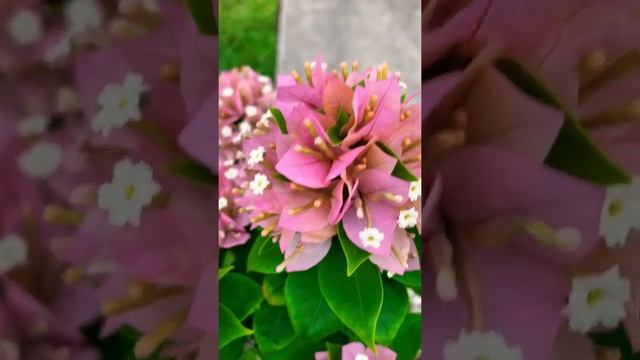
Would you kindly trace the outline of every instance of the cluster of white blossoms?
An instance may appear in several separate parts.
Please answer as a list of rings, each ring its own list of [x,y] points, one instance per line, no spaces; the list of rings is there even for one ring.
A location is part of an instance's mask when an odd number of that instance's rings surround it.
[[[369,360],[369,357],[367,355],[361,353],[357,354],[354,358],[354,360]]]
[[[141,215],[143,208],[151,203],[154,196],[160,192],[161,188],[153,179],[153,170],[149,165],[141,161],[136,164],[132,163],[128,158],[117,163],[114,168],[113,178],[111,182],[103,184],[99,189],[98,194],[98,206],[108,211],[109,215],[109,220],[112,225],[121,227],[129,223],[135,226],[139,225]]]
[[[469,332],[463,329],[457,341],[450,341],[446,343],[443,353],[445,360],[521,360],[523,359],[522,350],[518,347],[513,347],[509,346],[503,336],[494,331],[489,331],[485,332],[475,331]]]
[[[5,273],[25,263],[26,263],[28,255],[28,248],[26,243],[19,235],[12,234],[0,239],[0,273]]]
[[[364,247],[368,247],[379,248],[381,244],[384,239],[384,234],[378,229],[374,227],[368,227],[363,229],[363,230],[359,232],[359,237]]]
[[[608,188],[601,214],[600,229],[600,235],[604,237],[609,247],[624,246],[632,229],[640,229],[640,178],[635,177],[630,184],[612,186]]]
[[[58,145],[44,141],[38,141],[18,158],[18,164],[23,173],[30,177],[40,179],[46,179],[53,175],[57,170],[62,159],[62,150]]]
[[[571,293],[568,306],[564,309],[569,318],[569,324],[572,329],[583,332],[586,332],[595,326],[602,325],[609,328],[614,327],[626,316],[626,304],[630,298],[631,292],[629,280],[624,278],[620,277],[619,268],[616,266],[601,274],[573,278]]]
[[[41,40],[43,36],[42,20],[37,14],[26,9],[21,9],[14,12],[7,24],[7,28],[12,40],[15,44],[23,46],[35,44]]]
[[[48,123],[48,119],[44,116],[40,114],[32,114],[20,120],[17,126],[17,131],[19,135],[27,137],[31,136],[42,135],[45,131],[47,127]]]
[[[409,193],[408,196],[411,201],[415,201],[419,198],[421,197],[421,189],[422,191],[421,179],[417,179],[419,180],[410,183]]]
[[[417,225],[418,219],[419,214],[415,207],[411,207],[411,208],[400,211],[399,216],[397,221],[399,228],[405,229],[413,227]]]
[[[92,119],[92,129],[97,132],[101,132],[106,137],[112,129],[119,128],[131,121],[137,121],[141,119],[140,101],[143,94],[148,91],[148,86],[144,83],[142,75],[134,73],[128,73],[122,85],[118,84],[107,84],[98,97],[98,102],[100,106],[100,110]]]
[[[249,186],[254,195],[263,195],[264,191],[270,184],[270,182],[265,174],[260,173],[256,173],[253,179],[250,183]]]

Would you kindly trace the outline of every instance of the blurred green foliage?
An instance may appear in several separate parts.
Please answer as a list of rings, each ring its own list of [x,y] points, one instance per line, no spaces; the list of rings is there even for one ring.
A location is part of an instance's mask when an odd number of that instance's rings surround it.
[[[220,0],[219,7],[219,67],[221,71],[244,65],[248,65],[260,73],[273,77],[275,72],[279,0]]]

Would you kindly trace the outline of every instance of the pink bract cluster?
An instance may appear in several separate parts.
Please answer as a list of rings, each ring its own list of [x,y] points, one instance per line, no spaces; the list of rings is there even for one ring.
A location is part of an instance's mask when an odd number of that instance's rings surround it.
[[[304,64],[305,81],[295,70],[289,75],[278,77],[275,106],[258,126],[253,135],[243,143],[244,155],[247,160],[246,179],[236,191],[243,194],[242,211],[248,214],[253,227],[261,227],[262,236],[270,235],[286,257],[276,270],[299,271],[315,266],[326,255],[336,234],[343,229],[350,242],[371,255],[370,259],[382,269],[398,274],[419,268],[413,229],[420,229],[421,187],[419,178],[421,162],[420,141],[420,106],[411,103],[398,76],[389,73],[386,64],[361,70],[355,62],[350,71],[346,63],[341,64],[340,70],[329,71],[319,57],[315,62]]]
[[[249,239],[250,235],[245,227],[249,224],[249,214],[240,207],[241,188],[246,187],[249,181],[247,167],[255,164],[261,154],[244,154],[242,145],[249,137],[260,134],[268,122],[268,110],[272,105],[275,99],[275,94],[270,77],[260,75],[247,66],[220,73],[218,90],[219,94],[218,111],[220,127],[219,138],[219,190],[219,243],[221,247],[226,248],[246,243]]]
[[[103,316],[102,337],[128,325],[143,333],[135,349],[137,357],[145,358],[162,348],[162,354],[174,358],[214,359],[216,326],[214,293],[216,234],[215,184],[211,174],[217,172],[214,149],[218,131],[215,119],[218,107],[216,38],[200,35],[187,9],[176,2],[129,0],[107,2],[74,0],[63,3],[38,1],[5,1],[0,4],[0,16],[8,25],[0,41],[0,70],[2,74],[0,110],[0,155],[4,169],[0,200],[0,359],[96,359],[100,356],[89,348],[80,329]]]

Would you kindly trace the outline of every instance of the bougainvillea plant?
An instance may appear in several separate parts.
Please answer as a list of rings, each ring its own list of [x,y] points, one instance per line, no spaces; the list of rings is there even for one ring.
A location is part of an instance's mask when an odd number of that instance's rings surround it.
[[[222,170],[229,185],[220,189],[219,208],[233,226],[219,232],[222,249],[220,259],[220,357],[231,359],[244,352],[254,352],[270,359],[310,358],[325,359],[416,359],[420,350],[419,290],[421,285],[419,256],[420,252],[421,195],[420,106],[416,104],[397,74],[390,73],[386,64],[360,70],[357,61],[330,71],[320,57],[304,64],[303,76],[296,71],[278,77],[274,96],[269,96],[271,83],[246,68],[220,74],[220,149],[225,149],[238,128],[241,151],[234,147],[235,160],[226,159],[221,151]],[[251,236],[230,244],[233,231],[240,233],[245,229],[251,230]],[[247,242],[244,246],[230,247]]]

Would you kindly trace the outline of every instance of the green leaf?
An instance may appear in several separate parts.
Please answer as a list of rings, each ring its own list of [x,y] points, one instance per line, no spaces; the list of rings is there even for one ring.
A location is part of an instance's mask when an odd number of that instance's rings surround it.
[[[269,304],[273,306],[281,306],[285,304],[285,295],[284,291],[285,283],[287,279],[287,273],[283,273],[281,274],[269,274],[265,275],[262,285],[262,293]]]
[[[300,338],[313,339],[320,339],[337,331],[342,327],[342,323],[334,314],[322,295],[319,284],[318,271],[316,267],[306,271],[290,273],[286,282],[285,289],[285,296],[287,304],[287,308],[294,328]]]
[[[311,341],[300,339],[296,339],[282,349],[275,351],[267,351],[263,353],[263,359],[269,360],[314,359],[314,353],[325,350],[325,344],[321,341]]]
[[[185,0],[186,4],[189,9],[196,24],[200,33],[207,35],[217,35],[218,33],[217,26],[214,15],[213,6],[213,1],[209,0]]]
[[[630,182],[631,178],[624,170],[610,160],[592,141],[584,129],[575,118],[561,103],[545,84],[531,72],[514,60],[504,58],[496,61],[496,68],[521,90],[536,99],[565,113],[564,123],[550,151],[545,160],[545,164],[582,179],[601,185],[610,185]]]
[[[218,276],[218,280],[221,280],[227,274],[232,270],[233,270],[234,266],[233,265],[229,265],[219,269]]]
[[[229,273],[224,278],[219,280],[219,302],[229,308],[239,320],[243,320],[252,313],[259,306],[263,299],[259,284],[252,279],[245,275],[234,273]]]
[[[235,340],[223,347],[219,348],[218,352],[218,356],[220,360],[234,360],[239,359],[242,355],[245,346],[246,338],[242,337]]]
[[[327,343],[328,360],[341,360],[342,356],[342,345],[330,343]]]
[[[332,144],[337,145],[341,143],[344,137],[341,134],[342,128],[348,123],[349,119],[349,115],[340,107],[336,116],[336,125],[329,127],[328,132],[328,136]]]
[[[392,279],[405,285],[419,292],[421,291],[422,279],[421,270],[415,270],[413,271],[406,271],[402,276],[397,275],[393,276]]]
[[[384,292],[382,309],[376,330],[376,341],[381,344],[386,345],[390,344],[394,339],[400,328],[409,310],[409,300],[406,288],[401,283],[390,281],[383,281],[383,286]]]
[[[247,260],[247,267],[248,271],[251,271],[268,274],[276,274],[276,268],[284,259],[277,244],[276,244],[271,241],[271,237],[258,236],[255,241],[249,253]]]
[[[406,99],[407,95],[407,93],[403,93],[401,96],[401,103],[404,103]]]
[[[351,276],[357,269],[361,264],[369,258],[369,253],[366,252],[358,247],[354,245],[348,237],[344,229],[342,222],[338,223],[337,231],[338,237],[347,260],[347,276]]]
[[[235,316],[231,310],[221,303],[219,305],[219,321],[218,325],[219,331],[219,347],[222,348],[234,340],[238,338],[252,334],[252,330],[245,328]]]
[[[413,182],[414,181],[418,181],[418,178],[398,159],[397,163],[392,171],[391,175],[400,179]]]
[[[327,256],[319,265],[319,280],[321,292],[329,306],[342,322],[358,336],[362,342],[371,348],[375,350],[375,336],[376,328],[382,306],[383,292],[380,273],[372,263],[363,263],[350,278],[346,275],[347,265],[344,255],[337,247],[333,246]]]
[[[389,347],[397,353],[397,360],[415,360],[420,349],[421,344],[422,319],[420,314],[408,314],[405,318],[395,338]]]
[[[295,337],[295,333],[289,318],[286,308],[280,306],[276,307],[265,304],[262,308],[257,311],[254,318],[254,327],[256,340],[261,350],[266,351],[272,351],[279,350],[283,348],[293,341]]]
[[[622,356],[621,360],[631,359],[635,359],[632,346],[627,333],[623,325],[620,325],[616,328],[611,330],[599,332],[593,332],[588,335],[594,343],[601,346],[609,348],[614,348],[619,350]]]
[[[550,166],[568,173],[579,178],[601,185],[610,185],[622,183],[629,183],[632,179],[624,170],[609,160],[588,137],[577,121],[573,120],[570,116],[566,116],[564,123],[554,144],[546,158],[545,163]]]
[[[418,179],[402,162],[394,152],[394,151],[385,144],[381,142],[376,142],[376,144],[382,151],[391,156],[397,159],[397,162],[393,170],[391,175],[406,181],[418,181]]]
[[[275,107],[271,107],[269,111],[270,111],[277,123],[281,133],[284,134],[288,134],[287,126],[284,117],[279,109]]]
[[[194,183],[200,184],[213,185],[217,185],[217,180],[216,176],[212,174],[208,167],[198,162],[194,161],[183,161],[169,166],[169,171],[170,173],[184,178]]]

